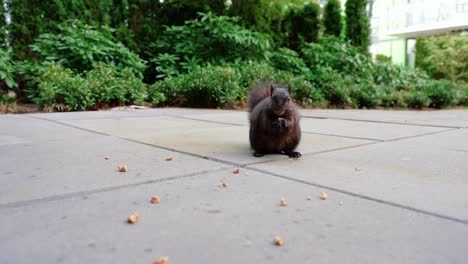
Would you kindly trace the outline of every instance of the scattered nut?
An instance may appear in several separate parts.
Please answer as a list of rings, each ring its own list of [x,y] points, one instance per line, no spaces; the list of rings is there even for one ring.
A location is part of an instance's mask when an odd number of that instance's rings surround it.
[[[226,181],[222,180],[219,184],[219,187],[224,188],[228,186],[228,183]]]
[[[281,206],[287,206],[287,202],[285,198],[281,198],[280,203]]]
[[[157,260],[154,261],[153,264],[168,264],[169,262],[169,257],[165,256],[166,257],[161,257]]]
[[[361,168],[357,167],[355,167],[355,171],[361,171]]]
[[[127,168],[125,165],[119,165],[118,167],[118,171],[121,172],[127,172],[128,169]]]
[[[309,196],[305,199],[307,200],[311,200],[312,198],[313,197]]]
[[[160,202],[160,198],[157,196],[153,196],[151,199],[151,203],[155,204]]]
[[[274,241],[275,245],[280,246],[281,246],[285,243],[284,242],[283,238],[279,236],[275,236],[274,239]]]
[[[135,213],[133,213],[129,215],[127,220],[128,222],[128,223],[132,224],[136,223],[139,219],[139,215]]]
[[[241,171],[240,170],[239,168],[234,168],[232,171],[232,173],[237,174]]]
[[[173,159],[173,157],[171,156],[167,156],[165,160],[168,161],[174,160]]]
[[[339,203],[340,206],[344,204],[343,203],[341,200]]]
[[[108,156],[104,157],[104,159],[109,160],[110,158],[111,157]]]
[[[328,194],[324,192],[321,192],[320,195],[320,199],[325,200],[328,198]]]

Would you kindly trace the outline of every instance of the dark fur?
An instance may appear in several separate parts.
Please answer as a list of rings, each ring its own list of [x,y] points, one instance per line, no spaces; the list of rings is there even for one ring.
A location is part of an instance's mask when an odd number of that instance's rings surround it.
[[[279,87],[275,88],[271,85],[265,84],[260,84],[253,88],[249,93],[248,99],[250,126],[250,145],[255,152],[254,156],[259,157],[265,154],[274,153],[286,154],[290,157],[298,158],[302,155],[295,150],[301,139],[300,116],[294,104],[291,99],[291,88]]]

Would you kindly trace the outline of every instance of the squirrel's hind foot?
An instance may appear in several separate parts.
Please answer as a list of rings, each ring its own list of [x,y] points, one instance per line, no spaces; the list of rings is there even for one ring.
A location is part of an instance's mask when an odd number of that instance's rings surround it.
[[[265,155],[261,152],[256,151],[252,154],[256,157],[261,157]]]
[[[294,158],[296,159],[301,157],[303,155],[299,152],[293,151],[285,151],[285,154],[289,156],[289,158]]]

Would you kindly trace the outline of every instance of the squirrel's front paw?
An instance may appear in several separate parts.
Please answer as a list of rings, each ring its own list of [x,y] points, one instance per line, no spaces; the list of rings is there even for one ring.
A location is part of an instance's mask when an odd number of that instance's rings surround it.
[[[277,128],[281,128],[282,126],[282,124],[278,121],[280,120],[274,120],[272,123],[272,127]]]
[[[287,129],[289,126],[288,125],[288,121],[285,119],[283,119],[281,123],[281,128]]]

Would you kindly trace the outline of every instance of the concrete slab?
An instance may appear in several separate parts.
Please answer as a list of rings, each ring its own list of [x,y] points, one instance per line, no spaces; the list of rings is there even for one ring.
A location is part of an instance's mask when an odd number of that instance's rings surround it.
[[[362,138],[377,140],[390,140],[437,132],[446,130],[449,128],[405,125],[380,123],[355,121],[328,119],[319,119],[303,118],[301,121],[301,127],[304,132],[308,132],[332,135]]]
[[[36,119],[23,115],[0,115],[0,145],[23,144],[45,142],[55,142],[64,141],[68,139],[72,139],[77,140],[81,139],[85,140],[94,136],[84,131],[51,122]]]
[[[1,263],[150,263],[160,256],[169,256],[171,263],[347,263],[466,263],[467,256],[468,230],[467,225],[330,191],[328,200],[322,201],[316,197],[321,190],[312,186],[256,173],[234,175],[224,171],[194,178],[173,180],[107,192],[103,192],[48,202],[38,201],[15,208],[0,207],[0,235]],[[141,217],[140,221],[133,225],[125,223],[127,216],[136,211]],[[274,235],[283,235],[285,243],[281,248],[272,244]],[[151,195],[159,195],[162,201],[156,205],[148,203]],[[289,201],[288,207],[279,207],[279,199],[283,196]],[[216,186],[221,179],[228,181],[230,186],[222,189]],[[312,196],[312,200],[306,200],[306,196]]]
[[[377,122],[394,122],[398,123],[422,125],[437,126],[462,127],[468,127],[468,111],[464,110],[449,110],[427,111],[403,111],[381,110],[331,110],[302,110],[301,113],[305,116],[311,117],[341,119],[362,120]]]
[[[69,120],[63,122],[79,127],[112,135],[135,140],[168,148],[204,156],[219,160],[240,164],[247,164],[257,162],[262,162],[270,160],[285,159],[284,155],[271,155],[260,158],[253,157],[250,149],[248,135],[249,128],[246,126],[237,126],[164,116],[160,117],[135,118],[123,120]],[[375,141],[346,138],[340,138],[320,135],[304,134],[298,150],[304,153],[311,153],[371,143]]]
[[[302,132],[307,132],[348,137],[365,138],[373,140],[389,140],[436,132],[445,130],[448,128],[439,127],[417,126],[412,125],[390,124],[371,122],[354,121],[330,119],[302,118],[301,123]],[[172,108],[166,112],[172,116],[184,119],[210,122],[214,123],[240,125],[247,126],[249,125],[247,112],[237,111],[222,111],[211,113],[201,113],[197,110],[176,111],[171,114]]]
[[[182,116],[199,115],[209,113],[213,113],[218,114],[221,112],[231,113],[231,111],[227,111],[210,109],[203,109],[181,108],[158,108],[136,109],[132,109],[125,108],[121,109],[113,109],[98,111],[66,112],[68,113],[40,113],[26,114],[32,117],[49,119],[54,120],[73,120],[114,119],[118,119],[138,117],[151,117],[167,115],[177,115]]]
[[[241,111],[222,111],[220,112],[203,114],[197,113],[199,114],[189,113],[183,114],[177,113],[172,115],[177,117],[191,119],[195,120],[211,122],[228,124],[248,126],[249,124],[248,113]]]
[[[355,148],[309,156],[296,161],[292,167],[288,161],[280,161],[252,166],[258,169],[317,184],[357,194],[368,197],[459,219],[463,221],[468,221],[468,129],[459,129],[437,134],[391,142],[386,142]],[[359,171],[354,170],[359,167]]]
[[[47,121],[33,119],[21,116],[11,116],[6,119],[2,116],[2,129],[0,139],[0,204],[22,201],[97,189],[117,187],[123,185],[169,178],[219,168],[227,165],[141,144],[77,129]],[[116,170],[119,164],[125,164],[130,170],[126,173],[120,173]],[[170,154],[175,158],[169,162],[164,159]],[[111,158],[105,161],[106,156]]]

